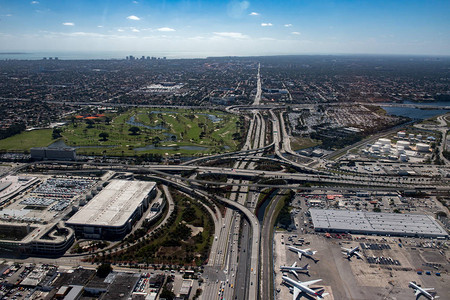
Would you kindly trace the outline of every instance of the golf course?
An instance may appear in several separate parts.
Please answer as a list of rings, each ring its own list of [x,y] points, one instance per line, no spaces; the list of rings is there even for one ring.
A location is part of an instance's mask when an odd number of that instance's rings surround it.
[[[240,139],[242,127],[238,116],[215,110],[167,109],[155,109],[140,108],[117,112],[108,112],[100,114],[93,114],[73,115],[67,118],[67,124],[55,129],[43,129],[28,131],[2,140],[0,150],[28,152],[31,147],[56,146],[65,146],[76,147],[78,155],[134,156],[150,153],[164,155],[170,155],[177,154],[193,156],[226,152],[236,150]]]

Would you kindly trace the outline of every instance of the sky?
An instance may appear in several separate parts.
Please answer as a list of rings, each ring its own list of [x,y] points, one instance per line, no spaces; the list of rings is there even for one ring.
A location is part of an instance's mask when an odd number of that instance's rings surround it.
[[[108,51],[155,54],[172,54],[182,57],[275,55],[298,54],[387,54],[450,55],[450,0],[370,0],[366,1],[346,0],[283,0],[275,1],[261,0],[245,1],[193,0],[125,1],[103,0],[41,0],[33,1],[11,0],[0,0],[0,52],[17,51],[63,52],[68,51],[103,52]]]

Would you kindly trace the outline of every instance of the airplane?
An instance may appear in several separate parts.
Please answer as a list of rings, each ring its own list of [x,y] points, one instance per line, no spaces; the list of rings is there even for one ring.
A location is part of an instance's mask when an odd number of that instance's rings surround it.
[[[350,249],[342,247],[341,247],[343,251],[342,250],[342,254],[346,255],[347,257],[347,259],[349,259],[354,255],[355,255],[359,258],[362,259],[362,257],[360,253],[357,251],[359,251],[359,247],[357,246],[354,248]]]
[[[280,266],[280,270],[283,272],[290,272],[293,274],[298,278],[298,274],[297,271],[306,271],[309,276],[309,270],[308,272],[309,266],[309,264],[307,264],[303,267],[297,267],[296,264],[298,263],[294,262],[295,263],[291,266]]]
[[[292,246],[288,246],[288,249],[294,252],[297,252],[300,260],[302,257],[302,255],[309,256],[307,257],[312,257],[318,251],[312,251],[309,249],[299,249]]]
[[[415,295],[417,300],[421,295],[422,295],[428,299],[432,300],[437,299],[440,297],[438,296],[434,296],[430,293],[429,292],[434,290],[434,288],[423,288],[419,286],[414,282],[409,282],[409,287],[415,290]]]
[[[314,289],[308,287],[311,285],[321,281],[323,279],[319,279],[310,281],[300,282],[302,281],[296,281],[286,276],[283,276],[282,278],[286,284],[292,287],[293,289],[293,300],[297,300],[297,299],[301,293],[308,294],[306,295],[316,296],[316,299],[319,300],[328,295],[328,293],[324,293],[323,294],[324,290],[319,291],[315,291]]]

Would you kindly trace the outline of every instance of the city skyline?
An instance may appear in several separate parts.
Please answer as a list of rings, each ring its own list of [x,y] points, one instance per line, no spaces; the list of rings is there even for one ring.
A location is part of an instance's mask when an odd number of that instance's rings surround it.
[[[273,1],[114,1],[96,1],[94,5],[88,1],[43,1],[5,1],[0,4],[0,51],[88,51],[92,52],[113,51],[131,52],[146,51],[150,54],[154,53],[177,52],[179,57],[198,57],[232,55],[240,56],[251,55],[319,54],[391,54],[450,55],[449,21],[446,14],[450,7],[447,1],[346,1],[284,1],[280,3]]]

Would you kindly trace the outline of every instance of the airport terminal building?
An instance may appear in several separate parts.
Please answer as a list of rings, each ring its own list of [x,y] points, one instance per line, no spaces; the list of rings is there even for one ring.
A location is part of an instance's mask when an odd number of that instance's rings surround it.
[[[91,239],[105,239],[114,240],[122,238],[132,229],[132,225],[139,219],[149,206],[150,201],[156,194],[156,182],[138,181],[112,180],[105,188],[76,213],[66,222],[67,226],[71,227],[75,230],[76,236]]]
[[[439,238],[448,238],[448,233],[438,223],[435,219],[430,216],[417,214],[378,213],[374,212],[353,211],[324,209],[309,209],[315,231],[322,232],[340,232],[358,234],[369,234],[384,235],[403,236],[416,237]]]

